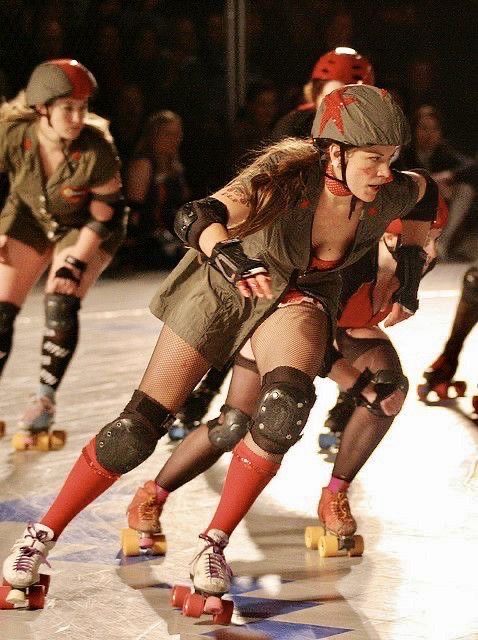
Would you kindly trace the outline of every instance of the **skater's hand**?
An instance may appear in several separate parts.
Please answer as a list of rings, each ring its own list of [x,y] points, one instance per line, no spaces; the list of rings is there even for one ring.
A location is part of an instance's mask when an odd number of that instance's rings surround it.
[[[0,235],[0,263],[4,264],[8,264],[8,255],[7,240],[7,236],[5,235]]]
[[[384,327],[392,326],[413,316],[414,314],[399,303],[395,302],[392,307],[391,312],[387,316],[384,321]]]
[[[272,292],[270,284],[271,282],[271,276],[264,274],[259,274],[259,275],[238,281],[236,285],[243,296],[248,298],[253,297],[272,299]]]

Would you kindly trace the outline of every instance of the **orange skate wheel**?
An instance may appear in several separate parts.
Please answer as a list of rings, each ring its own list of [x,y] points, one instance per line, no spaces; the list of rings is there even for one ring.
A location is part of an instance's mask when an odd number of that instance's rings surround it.
[[[171,596],[171,606],[177,608],[183,608],[184,602],[186,598],[191,592],[190,587],[185,585],[174,585],[172,589]]]
[[[6,425],[4,421],[2,420],[0,420],[0,437],[2,437],[5,435]]]
[[[17,432],[12,438],[12,446],[15,450],[19,451],[28,449],[28,444],[26,434],[23,432]]]
[[[157,555],[165,555],[167,550],[167,545],[166,538],[164,534],[153,534],[153,544],[150,550],[152,554]]]
[[[64,447],[66,440],[66,432],[63,430],[53,430],[50,435],[50,450],[58,450]]]
[[[139,539],[139,533],[133,529],[127,528],[121,530],[121,542],[122,552],[125,557],[131,557],[140,555]]]
[[[222,600],[222,612],[213,615],[213,624],[226,625],[230,624],[234,609],[234,603],[229,600]]]
[[[199,618],[202,614],[204,610],[205,599],[203,595],[195,592],[190,592],[186,597],[183,604],[182,610],[182,614],[188,617]]]
[[[36,584],[29,587],[28,594],[28,609],[43,609],[45,602],[45,589],[41,584]]]
[[[39,432],[33,436],[34,440],[33,448],[38,449],[36,450],[45,452],[50,450],[51,446],[50,445],[50,434],[47,432]]]
[[[354,546],[349,552],[349,556],[351,557],[362,556],[364,551],[364,540],[362,536],[360,535],[356,535],[352,538],[354,538]]]
[[[309,549],[318,549],[319,539],[321,536],[325,535],[325,529],[321,526],[310,526],[306,527],[304,535],[305,546]]]
[[[437,395],[440,400],[443,400],[448,399],[452,396],[449,395],[449,385],[446,381],[442,383],[438,384],[433,389]]]
[[[336,536],[328,535],[324,535],[319,538],[319,543],[318,548],[320,557],[333,557],[339,555],[339,541]]]

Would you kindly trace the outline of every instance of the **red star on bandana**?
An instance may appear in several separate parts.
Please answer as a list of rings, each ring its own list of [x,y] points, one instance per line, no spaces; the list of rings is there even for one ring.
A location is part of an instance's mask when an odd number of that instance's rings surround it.
[[[345,108],[348,105],[357,102],[357,98],[350,96],[343,96],[345,89],[340,89],[334,91],[326,96],[324,97],[325,108],[321,119],[319,133],[321,134],[329,120],[333,120],[338,130],[343,134],[344,132],[344,125],[342,120],[341,109]]]

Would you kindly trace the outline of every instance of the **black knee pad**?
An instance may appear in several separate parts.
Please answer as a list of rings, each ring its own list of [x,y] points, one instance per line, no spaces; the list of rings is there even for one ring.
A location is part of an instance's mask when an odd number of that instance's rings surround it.
[[[158,441],[167,431],[174,418],[161,404],[140,390],[135,390],[132,398],[118,418],[107,425],[96,435],[96,451],[97,459],[104,468],[116,474],[123,474],[135,468],[145,460],[153,453]]]
[[[380,406],[380,402],[391,395],[397,390],[401,390],[406,397],[409,386],[408,378],[400,372],[395,370],[379,370],[374,373],[366,368],[361,374],[351,389],[346,392],[349,396],[353,397],[357,405],[365,407],[368,411],[374,415],[382,417],[387,417]],[[377,397],[373,402],[369,402],[360,392],[369,384],[373,384]]]
[[[251,417],[240,410],[226,404],[221,407],[221,411],[222,423],[220,423],[218,418],[209,421],[207,424],[209,430],[208,434],[210,442],[219,449],[225,451],[231,451],[240,440],[245,436],[249,429],[251,424]]]
[[[478,305],[478,266],[473,266],[468,269],[464,276],[462,297],[464,301],[471,305]]]
[[[55,294],[46,294],[44,302],[46,326],[50,329],[61,331],[66,331],[77,328],[78,324],[78,312],[81,306],[81,301],[78,297],[70,295],[53,293]]]
[[[19,307],[12,303],[4,301],[0,301],[0,374],[7,360],[11,350],[13,338],[14,326],[15,319],[20,309]]]
[[[294,444],[299,440],[304,427],[316,398],[313,382],[309,376],[300,370],[293,367],[284,366],[276,368],[264,376],[261,395],[259,399],[257,413],[253,420],[250,431],[255,443],[264,450],[270,453],[284,454]]]

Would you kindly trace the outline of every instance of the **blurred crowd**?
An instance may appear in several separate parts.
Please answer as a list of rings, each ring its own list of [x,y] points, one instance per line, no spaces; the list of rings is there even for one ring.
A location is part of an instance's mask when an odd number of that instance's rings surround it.
[[[317,57],[338,46],[353,47],[373,61],[377,85],[388,88],[400,99],[413,124],[413,142],[399,160],[402,167],[426,167],[438,180],[442,194],[451,206],[450,225],[443,243],[443,259],[471,259],[477,248],[471,239],[478,234],[476,161],[478,125],[475,113],[478,94],[473,56],[477,10],[473,0],[464,0],[458,13],[450,3],[393,1],[343,3],[331,0],[257,0],[247,2],[247,89],[244,103],[231,124],[227,116],[226,26],[223,0],[0,0],[0,95],[9,100],[23,88],[34,66],[47,59],[69,57],[80,59],[94,74],[100,87],[91,110],[108,119],[123,166],[126,197],[134,203],[127,242],[118,259],[142,267],[170,267],[182,253],[170,231],[175,209],[185,200],[205,196],[227,180],[250,152],[270,140],[277,120],[308,98],[303,94]]]

